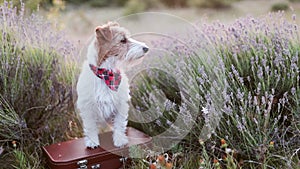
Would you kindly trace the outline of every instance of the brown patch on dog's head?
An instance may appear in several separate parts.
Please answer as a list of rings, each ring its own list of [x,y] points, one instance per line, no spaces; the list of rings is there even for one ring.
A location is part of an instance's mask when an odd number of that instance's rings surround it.
[[[127,39],[128,35],[129,34],[127,30],[119,26],[119,24],[115,22],[108,22],[108,23],[101,26],[97,26],[95,30],[96,34],[96,39],[95,44],[96,48],[98,51],[97,65],[100,66],[108,57],[112,56],[116,57],[121,58],[127,53],[128,49]]]
[[[97,26],[95,30],[97,39],[103,41],[103,42],[107,41],[111,41],[112,39],[112,32],[110,28],[111,27],[118,27],[119,25],[118,23],[114,22],[110,22],[106,24],[101,26]]]

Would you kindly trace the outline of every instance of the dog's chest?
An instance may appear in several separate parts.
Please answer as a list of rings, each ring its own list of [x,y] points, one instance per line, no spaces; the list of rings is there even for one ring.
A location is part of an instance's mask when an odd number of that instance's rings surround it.
[[[123,104],[127,104],[130,99],[129,91],[128,78],[124,76],[117,91],[114,91],[107,87],[102,81],[98,81],[98,83],[101,83],[97,88],[94,94],[95,94],[95,104],[100,111],[98,111],[98,114],[99,118],[105,119],[107,120],[113,118],[114,116],[118,111]],[[97,79],[100,80],[102,79]]]

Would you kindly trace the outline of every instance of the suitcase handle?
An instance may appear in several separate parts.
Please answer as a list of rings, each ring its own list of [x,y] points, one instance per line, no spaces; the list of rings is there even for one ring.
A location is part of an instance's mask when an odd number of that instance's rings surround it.
[[[80,160],[82,161],[78,161],[77,164],[77,165],[80,167],[76,169],[88,169],[87,163],[89,162],[86,160]],[[101,165],[99,164],[94,164],[96,165],[92,165],[91,168],[92,169],[100,169]]]
[[[77,165],[80,167],[76,169],[88,169],[88,165],[87,167],[88,161],[86,160],[80,160],[82,161],[78,161],[77,164]],[[100,169],[101,165],[99,164],[94,164],[96,165],[92,165],[91,168],[92,169]],[[122,157],[119,159],[121,163],[125,163],[127,161],[127,157]]]

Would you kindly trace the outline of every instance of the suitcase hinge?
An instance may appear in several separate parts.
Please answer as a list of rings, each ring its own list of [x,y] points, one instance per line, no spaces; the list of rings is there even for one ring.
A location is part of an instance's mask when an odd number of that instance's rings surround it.
[[[88,161],[86,160],[80,160],[82,161],[78,161],[77,164],[79,167],[78,169],[87,169],[87,165]]]

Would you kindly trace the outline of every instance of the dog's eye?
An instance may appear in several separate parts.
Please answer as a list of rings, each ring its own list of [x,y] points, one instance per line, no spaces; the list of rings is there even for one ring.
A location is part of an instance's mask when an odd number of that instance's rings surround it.
[[[124,37],[120,42],[124,44],[127,43],[127,38]]]

